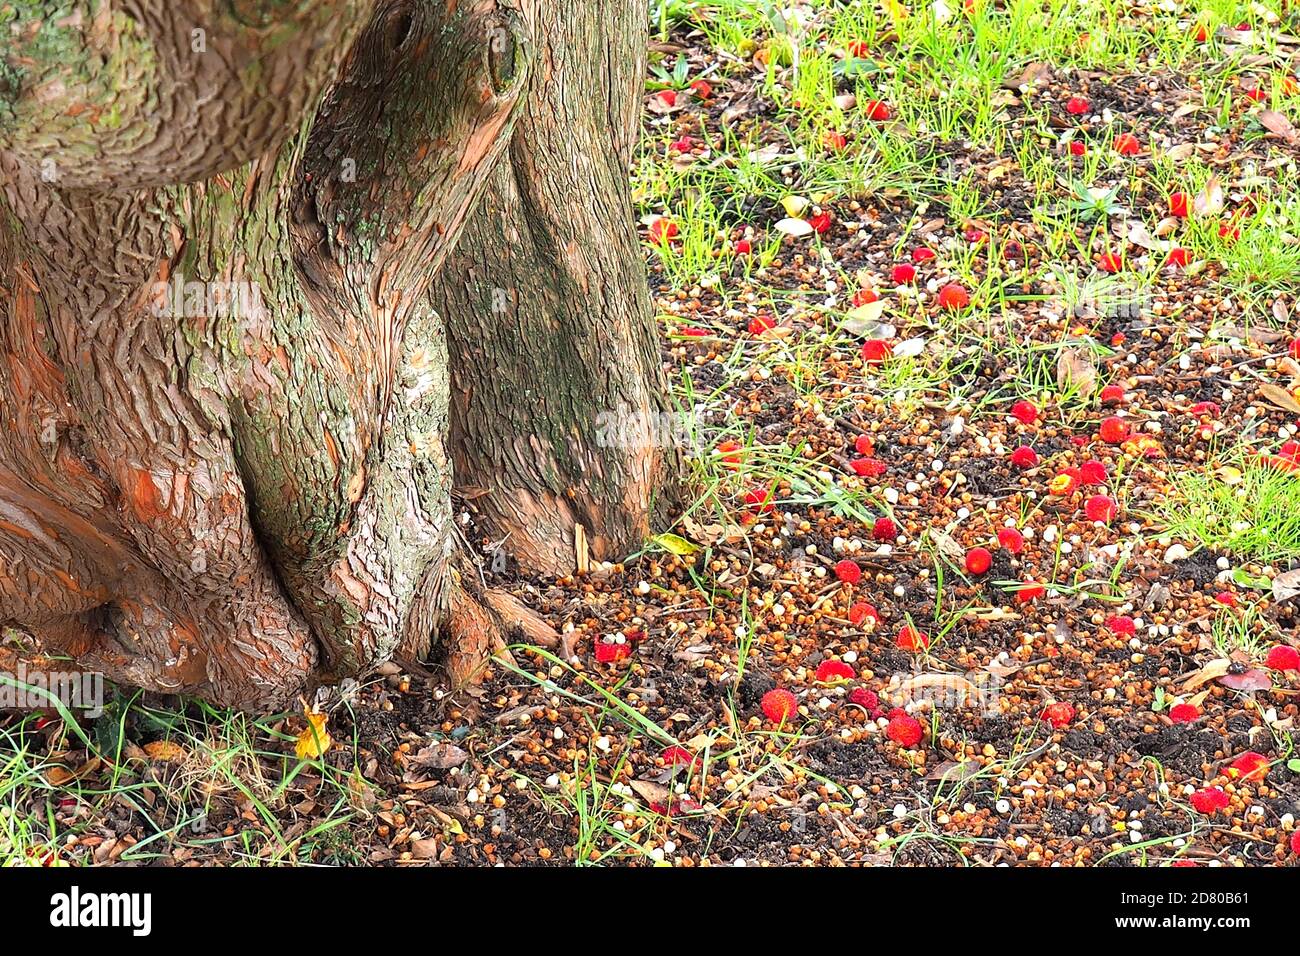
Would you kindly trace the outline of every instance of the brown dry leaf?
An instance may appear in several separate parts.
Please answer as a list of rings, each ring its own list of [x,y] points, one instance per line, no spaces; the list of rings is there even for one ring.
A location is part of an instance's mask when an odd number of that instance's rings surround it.
[[[937,696],[950,701],[956,701],[958,706],[965,706],[978,696],[978,689],[969,680],[955,675],[941,674],[922,674],[904,681],[900,687],[900,693],[914,699],[919,698],[932,700]]]
[[[1271,134],[1291,144],[1295,144],[1297,140],[1297,133],[1291,121],[1282,113],[1269,109],[1264,109],[1257,114],[1257,118],[1261,124]]]
[[[1273,680],[1268,672],[1258,669],[1250,669],[1240,674],[1227,674],[1219,678],[1218,682],[1222,685],[1235,690],[1250,691],[1270,690],[1273,686]]]
[[[1232,662],[1226,658],[1221,658],[1210,662],[1184,679],[1183,684],[1185,690],[1192,690],[1204,684],[1217,679],[1227,674]]]
[[[1211,175],[1202,190],[1193,200],[1193,214],[1197,217],[1215,216],[1224,209],[1224,191],[1217,175]]]
[[[1089,352],[1079,348],[1064,348],[1059,353],[1056,373],[1058,388],[1065,390],[1072,386],[1077,389],[1081,397],[1091,396],[1095,390],[1098,376],[1098,371]]]
[[[667,806],[671,799],[671,792],[668,787],[648,780],[634,779],[630,784],[633,790],[648,803]]]
[[[99,757],[93,757],[74,770],[59,766],[54,766],[49,769],[46,775],[47,781],[51,786],[62,787],[79,780],[92,773],[99,768],[101,762]]]
[[[145,744],[142,749],[149,759],[166,762],[183,762],[187,756],[187,751],[179,745],[170,741],[159,740]]]
[[[1280,408],[1296,414],[1300,414],[1300,404],[1290,392],[1283,388],[1272,383],[1260,381],[1258,385],[1259,392],[1271,403]]]
[[[440,742],[423,747],[411,758],[410,765],[419,768],[443,770],[462,765],[469,757],[468,753],[462,749],[450,743]]]
[[[1044,62],[1034,62],[1027,65],[1024,70],[1017,74],[1008,75],[1003,81],[1002,86],[1010,90],[1019,90],[1023,87],[1030,86],[1040,81],[1044,81],[1050,77],[1051,69],[1050,65]]]

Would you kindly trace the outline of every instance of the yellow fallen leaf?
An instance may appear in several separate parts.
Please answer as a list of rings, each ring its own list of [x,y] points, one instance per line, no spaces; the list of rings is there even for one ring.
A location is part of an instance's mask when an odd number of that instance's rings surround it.
[[[322,756],[332,746],[332,740],[326,728],[328,718],[327,714],[308,711],[305,715],[307,722],[307,727],[298,735],[295,746],[295,753],[299,759],[316,759]]]
[[[652,540],[661,547],[675,555],[682,556],[688,556],[700,550],[699,546],[688,540],[678,535],[670,533],[664,533],[654,537]]]
[[[789,217],[796,218],[801,217],[803,213],[811,204],[809,199],[795,195],[791,195],[784,198],[780,203]]]
[[[175,742],[160,740],[145,744],[142,749],[153,760],[168,762],[182,762],[186,757],[186,750]]]

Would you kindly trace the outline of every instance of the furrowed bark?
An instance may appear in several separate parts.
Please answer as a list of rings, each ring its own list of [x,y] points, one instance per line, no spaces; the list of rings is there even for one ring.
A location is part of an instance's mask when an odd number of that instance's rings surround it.
[[[0,440],[0,618],[33,633],[45,651],[69,654],[113,679],[156,690],[197,694],[219,703],[258,709],[286,704],[314,677],[355,674],[402,646],[419,649],[451,608],[445,333],[427,303],[427,288],[505,142],[528,68],[531,0],[381,0],[314,116],[277,148],[231,171],[194,184],[76,190],[40,177],[20,152],[0,150],[0,282],[0,412],[14,430]]]
[[[627,173],[636,133],[646,45],[644,8],[624,0],[592,0],[579,5],[545,0],[541,11],[538,62],[529,99],[509,148],[435,286],[432,302],[447,319],[452,360],[452,445],[457,486],[472,490],[485,533],[501,539],[525,571],[564,574],[575,568],[574,525],[581,525],[594,558],[614,560],[635,549],[649,533],[656,511],[672,508],[680,462],[675,448],[660,439],[671,430],[671,412],[627,187]]]
[[[261,156],[286,138],[316,100],[373,5],[373,0],[58,0],[38,3],[18,0],[0,27],[6,34],[0,57],[0,149],[47,181],[78,189],[137,188],[197,181]]]

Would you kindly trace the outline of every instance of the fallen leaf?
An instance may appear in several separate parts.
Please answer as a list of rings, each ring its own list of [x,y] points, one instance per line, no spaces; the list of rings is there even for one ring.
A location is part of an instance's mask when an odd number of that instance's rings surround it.
[[[1290,600],[1300,595],[1300,568],[1277,575],[1272,581],[1271,588],[1274,601],[1280,602]]]
[[[661,547],[673,554],[684,557],[692,555],[700,550],[699,546],[681,536],[671,533],[663,533],[655,536],[652,540]]]
[[[1240,674],[1226,674],[1218,679],[1219,684],[1236,690],[1251,691],[1270,690],[1274,685],[1271,677],[1267,672],[1257,669],[1250,669]]]
[[[1072,386],[1077,390],[1080,397],[1087,398],[1095,392],[1098,376],[1098,371],[1089,351],[1079,348],[1064,348],[1059,352],[1056,373],[1058,388],[1065,390]]]
[[[1295,144],[1297,140],[1297,133],[1291,121],[1282,113],[1269,109],[1264,109],[1257,114],[1257,118],[1261,124],[1271,134],[1291,144]]]
[[[299,759],[317,759],[330,749],[332,740],[326,728],[329,715],[322,713],[309,711],[305,714],[307,725],[297,738],[295,745],[295,753]]]
[[[462,765],[469,757],[467,752],[451,743],[439,742],[421,748],[410,760],[410,764],[415,767],[440,770]]]
[[[1227,674],[1232,663],[1227,657],[1212,661],[1184,678],[1183,685],[1186,690],[1192,690],[1204,684],[1217,679]]]
[[[150,759],[166,762],[181,762],[186,759],[187,751],[179,745],[170,741],[159,740],[145,744],[142,749]]]
[[[1211,175],[1202,190],[1193,200],[1193,212],[1196,217],[1204,217],[1216,215],[1224,209],[1224,192],[1219,179],[1216,175]]]
[[[803,219],[790,218],[786,218],[777,222],[775,226],[776,230],[786,235],[793,237],[804,237],[811,234],[815,231],[813,226]]]
[[[1291,393],[1284,388],[1269,382],[1261,381],[1257,383],[1260,393],[1271,403],[1280,408],[1296,414],[1300,414],[1300,404]]]

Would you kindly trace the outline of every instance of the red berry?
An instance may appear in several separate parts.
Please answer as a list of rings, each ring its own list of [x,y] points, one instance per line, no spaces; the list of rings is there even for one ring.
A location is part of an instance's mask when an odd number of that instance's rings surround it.
[[[747,492],[744,498],[746,504],[750,506],[757,512],[766,513],[774,510],[773,493],[771,489],[756,488]]]
[[[834,572],[836,576],[840,581],[851,585],[857,583],[861,578],[862,573],[859,565],[855,562],[849,559],[845,559],[838,562],[834,567]]]
[[[1262,781],[1267,775],[1270,764],[1268,758],[1257,752],[1247,751],[1234,760],[1230,768],[1232,774],[1246,781]]]
[[[850,42],[847,49],[850,55],[857,58],[865,58],[870,55],[868,44],[864,41],[859,40]]]
[[[1266,666],[1272,670],[1283,671],[1300,671],[1300,652],[1296,648],[1285,645],[1278,645],[1271,649],[1266,660]]]
[[[750,240],[746,239],[740,239],[735,244],[735,250],[737,254],[744,255],[750,254],[752,251],[752,244]]]
[[[1089,104],[1086,98],[1079,96],[1072,96],[1066,102],[1065,107],[1067,112],[1072,115],[1080,115],[1086,113],[1089,108]]]
[[[653,220],[648,229],[648,237],[651,242],[658,244],[679,236],[679,228],[675,223],[663,217]]]
[[[1019,554],[1023,549],[1025,544],[1023,535],[1017,529],[1009,527],[1004,527],[998,531],[997,535],[1000,546],[1008,550],[1013,554]]]
[[[1230,802],[1228,795],[1219,787],[1211,787],[1199,790],[1190,795],[1189,800],[1195,810],[1204,814],[1211,814],[1219,809],[1226,808]]]
[[[897,633],[895,643],[901,649],[914,652],[919,652],[929,647],[929,636],[910,625],[905,625]]]
[[[914,249],[911,254],[913,262],[920,264],[932,260],[936,257],[936,253],[927,247],[922,246]]]
[[[1228,607],[1236,607],[1238,603],[1234,593],[1227,591],[1223,591],[1216,594],[1214,597],[1215,602]]]
[[[1012,416],[1024,424],[1031,425],[1035,423],[1039,416],[1039,410],[1032,402],[1025,400],[1020,400],[1012,405],[1011,412]]]
[[[1194,705],[1186,703],[1181,703],[1172,707],[1169,712],[1169,717],[1173,723],[1188,723],[1200,718],[1200,710]]]
[[[833,220],[830,212],[821,212],[812,216],[807,220],[810,226],[819,234],[825,234],[831,227]]]
[[[1292,834],[1290,840],[1290,845],[1291,851],[1295,856],[1300,856],[1300,829],[1296,829]]]
[[[1069,144],[1069,151],[1072,156],[1080,157],[1085,155],[1086,151],[1086,146],[1084,142],[1080,140],[1072,140]]]
[[[1023,604],[1027,604],[1032,602],[1045,594],[1046,589],[1044,585],[1032,581],[1028,581],[1023,583],[1016,592],[1016,598],[1019,603]]]
[[[862,687],[856,687],[849,693],[848,698],[850,702],[861,706],[869,712],[874,711],[879,705],[879,699],[877,694],[869,689]]]
[[[1116,404],[1121,403],[1125,400],[1126,394],[1124,388],[1117,384],[1111,384],[1103,387],[1100,394],[1100,401],[1104,404]]]
[[[868,119],[874,121],[881,122],[889,120],[891,116],[891,111],[887,105],[877,100],[868,100],[863,105],[864,112]]]
[[[1061,728],[1069,725],[1075,718],[1075,708],[1067,702],[1055,702],[1044,709],[1043,716],[1054,728]]]
[[[681,765],[694,765],[699,761],[690,751],[683,747],[677,745],[673,745],[664,749],[660,757],[669,768]]]
[[[1190,261],[1190,254],[1188,250],[1181,247],[1174,247],[1169,252],[1165,261],[1165,267],[1186,267]]]
[[[1258,102],[1268,98],[1268,93],[1259,86],[1255,86],[1243,89],[1243,93],[1244,97],[1252,101]]]
[[[880,541],[891,541],[898,537],[898,531],[896,523],[889,517],[883,516],[876,519],[871,532],[873,539]]]
[[[1300,362],[1300,338],[1296,338],[1291,340],[1288,346],[1288,354],[1294,359]]]
[[[1139,142],[1135,136],[1129,133],[1123,133],[1116,137],[1114,144],[1115,150],[1122,155],[1135,155],[1139,153],[1141,148]]]
[[[1084,463],[1080,468],[1080,476],[1083,483],[1090,485],[1097,485],[1104,484],[1107,478],[1106,466],[1100,461],[1093,459]]]
[[[851,680],[855,677],[855,671],[850,665],[842,661],[834,660],[824,660],[818,666],[815,675],[816,681],[820,683],[828,683]]]
[[[902,285],[910,283],[914,281],[916,276],[916,267],[909,263],[901,263],[893,267],[891,274],[892,281],[897,285]]]
[[[870,435],[862,434],[855,439],[855,450],[858,454],[869,457],[874,454],[874,443]]]
[[[1184,218],[1188,216],[1189,210],[1189,202],[1187,194],[1182,192],[1174,192],[1169,195],[1168,202],[1170,215],[1179,218]]]
[[[966,552],[965,559],[965,567],[968,572],[975,575],[982,575],[991,568],[992,556],[988,550],[982,547],[975,547]]]
[[[701,79],[693,80],[689,85],[690,88],[700,100],[706,100],[710,98],[712,94],[712,89],[711,85],[708,81]]]
[[[868,619],[879,622],[879,611],[872,605],[865,602],[857,602],[850,607],[849,612],[849,621],[854,627],[861,626]]]
[[[774,689],[766,693],[761,700],[761,708],[766,717],[771,721],[780,723],[790,719],[796,715],[798,706],[797,699],[790,691],[783,689]]]
[[[892,346],[886,341],[882,339],[869,339],[863,345],[861,351],[862,358],[865,363],[874,365],[882,363],[892,355]]]
[[[834,151],[841,151],[847,146],[847,137],[843,134],[837,131],[828,131],[823,138],[823,143],[830,149]]]
[[[631,657],[632,649],[630,644],[625,642],[607,641],[599,639],[594,642],[593,648],[597,662],[603,663],[615,662]]]
[[[879,300],[879,296],[873,289],[860,289],[855,294],[852,300],[853,306],[858,307],[867,304],[873,303]]]
[[[676,105],[677,99],[677,91],[670,89],[658,91],[657,95],[660,101],[667,106],[672,107]]]
[[[716,446],[716,450],[719,454],[723,463],[733,467],[740,464],[743,458],[743,446],[738,442],[734,440],[727,440],[720,443]]]
[[[887,470],[887,466],[882,462],[873,458],[858,458],[850,461],[850,466],[855,473],[862,477],[874,478],[880,476]]]
[[[1114,634],[1120,636],[1134,636],[1136,632],[1136,621],[1131,617],[1123,615],[1115,615],[1107,618],[1104,623],[1107,628]]]
[[[1123,259],[1118,255],[1112,252],[1108,252],[1103,254],[1098,258],[1097,263],[1098,268],[1107,273],[1117,273],[1123,270]]]
[[[1126,440],[1129,435],[1129,428],[1125,420],[1117,416],[1112,416],[1102,420],[1099,431],[1102,440],[1110,444],[1117,444]]]
[[[1207,42],[1209,38],[1209,32],[1208,27],[1204,24],[1199,24],[1195,32],[1194,37],[1197,42]]]
[[[1088,498],[1085,504],[1085,513],[1090,521],[1108,523],[1116,517],[1118,511],[1116,502],[1107,495],[1095,495]]]
[[[886,732],[889,739],[904,747],[912,748],[921,741],[923,734],[923,728],[919,721],[912,717],[904,714],[893,718],[889,722]]]
[[[759,335],[772,329],[776,326],[776,320],[770,315],[763,314],[750,318],[747,326],[749,334]]]
[[[937,301],[940,306],[952,310],[964,309],[970,305],[970,298],[967,292],[960,284],[950,283],[941,288],[937,297]]]
[[[1011,463],[1017,467],[1024,469],[1028,469],[1034,467],[1038,464],[1039,459],[1034,449],[1028,446],[1020,446],[1011,453],[1010,458]]]

